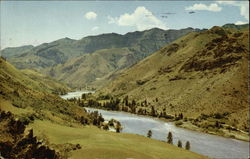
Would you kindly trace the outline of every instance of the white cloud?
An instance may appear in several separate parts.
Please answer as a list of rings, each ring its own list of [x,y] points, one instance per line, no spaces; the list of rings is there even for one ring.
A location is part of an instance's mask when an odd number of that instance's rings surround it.
[[[94,27],[90,30],[95,31],[99,29],[99,27],[97,26]]]
[[[118,17],[114,17],[108,16],[108,23],[111,24],[116,24],[120,26],[133,26],[137,28],[137,29],[141,31],[142,30],[153,28],[155,27],[163,29],[167,29],[166,25],[163,22],[153,15],[151,11],[142,6],[139,7],[138,6],[132,14],[126,13]]]
[[[240,8],[240,15],[244,17],[245,19],[249,21],[249,1],[217,1],[217,3],[226,5],[230,5],[235,6]]]
[[[91,12],[87,12],[85,15],[85,18],[89,20],[91,20],[94,19],[92,20],[96,19],[97,15],[95,12],[89,11]]]
[[[236,25],[240,25],[247,24],[249,22],[238,21],[234,24]]]
[[[111,24],[116,23],[117,20],[118,22],[118,18],[114,18],[110,16],[106,17],[108,18],[108,23]]]
[[[204,4],[200,3],[199,4],[195,4],[192,6],[186,7],[185,10],[194,10],[192,11],[199,10],[203,10],[215,12],[218,12],[222,10],[222,8],[217,5],[219,4],[213,3],[209,5]]]

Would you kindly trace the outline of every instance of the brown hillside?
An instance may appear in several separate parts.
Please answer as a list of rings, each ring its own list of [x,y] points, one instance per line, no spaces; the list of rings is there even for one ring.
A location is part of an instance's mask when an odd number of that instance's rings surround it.
[[[219,27],[214,27],[209,30],[198,33],[193,32],[179,39],[143,60],[134,66],[130,68],[123,70],[118,77],[99,92],[99,94],[105,93],[109,93],[115,96],[122,97],[128,95],[130,99],[135,99],[140,102],[146,99],[150,103],[149,106],[154,106],[161,111],[165,108],[167,112],[171,114],[180,113],[184,113],[184,116],[191,117],[197,117],[202,113],[206,114],[219,113],[229,113],[228,119],[233,125],[243,129],[248,127],[248,74],[249,31],[245,30],[239,31],[240,30],[227,29]],[[158,98],[157,103],[155,98]]]
[[[97,123],[97,117],[100,124],[104,124],[100,120],[98,114],[94,113],[87,114],[86,112],[75,104],[62,99],[58,96],[41,91],[38,91],[34,81],[13,67],[0,57],[0,147],[1,157],[8,158],[96,158],[102,158],[106,159],[115,158],[136,158],[141,159],[150,158],[169,159],[176,158],[199,159],[207,157],[177,147],[166,143],[141,136],[123,133],[118,133],[105,131],[93,126],[86,124]],[[148,143],[146,147],[144,143]],[[11,113],[6,111],[11,111]]]
[[[31,116],[35,117],[39,119],[47,119],[59,122],[61,119],[65,119],[69,118],[70,119],[74,117],[76,119],[82,117],[80,116],[85,116],[85,113],[77,106],[67,101],[62,99],[57,95],[50,94],[50,85],[42,81],[32,79],[28,76],[15,68],[7,62],[4,59],[0,58],[0,109],[7,111],[10,111],[14,113],[24,117]]]

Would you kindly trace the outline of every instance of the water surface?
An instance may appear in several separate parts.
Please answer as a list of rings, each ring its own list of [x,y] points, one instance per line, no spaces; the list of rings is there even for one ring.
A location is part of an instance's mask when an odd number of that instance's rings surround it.
[[[64,95],[59,96],[64,99],[77,98],[81,98],[82,94],[95,93],[95,91],[84,90],[80,91],[70,92]]]
[[[175,146],[177,144],[178,140],[182,140],[182,145],[185,146],[186,141],[190,141],[191,145],[191,151],[213,158],[222,159],[239,159],[244,158],[244,159],[248,158],[249,154],[249,142],[240,141],[240,140],[231,139],[213,135],[198,132],[176,127],[173,123],[165,122],[161,120],[154,118],[136,115],[128,113],[123,112],[109,111],[97,109],[89,108],[85,108],[89,111],[97,110],[101,113],[106,120],[115,119],[121,122],[123,128],[122,132],[126,133],[137,134],[141,135],[146,136],[148,130],[152,130],[152,138],[159,140],[166,141],[168,132],[172,132]]]

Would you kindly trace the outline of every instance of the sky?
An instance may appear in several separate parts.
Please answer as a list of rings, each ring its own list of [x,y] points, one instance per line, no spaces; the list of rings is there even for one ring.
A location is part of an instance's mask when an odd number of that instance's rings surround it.
[[[249,1],[0,1],[1,12],[0,23],[0,39],[1,49],[8,47],[16,47],[24,45],[32,45],[36,46],[46,42],[50,42],[67,37],[73,39],[80,39],[87,36],[113,32],[121,34],[136,31],[140,31],[156,27],[163,29],[180,29],[189,27],[198,28],[210,28],[216,25],[221,26],[227,23],[231,23],[240,24],[249,23]]]

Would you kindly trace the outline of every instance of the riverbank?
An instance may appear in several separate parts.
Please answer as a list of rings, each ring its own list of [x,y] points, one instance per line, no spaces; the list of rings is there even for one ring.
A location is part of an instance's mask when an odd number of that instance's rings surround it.
[[[208,129],[204,129],[199,127],[195,125],[190,122],[184,122],[180,125],[176,125],[176,126],[187,129],[194,131],[196,131],[209,134],[214,135],[221,136],[227,138],[235,139],[243,141],[249,142],[249,134],[247,132],[243,132],[239,130],[235,131],[231,131],[227,129],[219,129],[216,131],[212,131]]]
[[[243,156],[240,158],[247,158],[248,152],[249,142],[245,142],[247,134],[242,138],[240,133],[240,135],[228,136],[223,133],[221,133],[223,129],[230,128],[229,130],[234,132],[234,131],[238,130],[226,124],[227,114],[217,114],[207,115],[201,114],[201,116],[194,118],[188,118],[182,114],[171,115],[166,113],[166,111],[162,112],[153,109],[149,107],[140,107],[142,106],[131,107],[132,102],[127,103],[130,107],[126,105],[126,100],[124,103],[118,99],[113,99],[109,97],[104,97],[110,99],[99,99],[91,95],[84,95],[79,99],[71,99],[69,100],[76,103],[82,107],[88,107],[88,109],[92,109],[94,111],[98,108],[99,113],[103,113],[104,118],[109,120],[113,118],[118,120],[125,128],[122,132],[134,134],[139,134],[145,136],[150,129],[153,133],[153,138],[162,141],[166,142],[167,134],[168,132],[172,132],[175,139],[174,144],[177,145],[178,140],[184,143],[187,141],[190,141],[192,146],[191,151],[208,156],[215,158],[225,158]],[[162,123],[161,126],[155,127],[154,123],[158,121]],[[121,114],[126,117],[121,117],[113,116],[115,114]],[[200,127],[206,127],[212,132],[206,131]],[[139,131],[140,127],[144,127],[142,132]],[[234,140],[236,138],[244,140],[242,141],[238,140]],[[138,117],[143,118],[143,120],[138,120]],[[157,131],[161,130],[160,135]],[[148,125],[151,123],[152,125]],[[159,139],[159,135],[161,136]],[[224,137],[221,136],[225,135]]]
[[[243,141],[226,138],[216,135],[211,135],[206,133],[202,133],[197,131],[193,131],[175,126],[175,122],[167,122],[158,118],[156,118],[128,113],[124,112],[114,111],[109,111],[100,109],[90,108],[84,108],[91,112],[96,111],[102,114],[103,117],[107,120],[114,119],[118,120],[121,124],[123,128],[122,133],[138,134],[146,137],[150,129],[152,133],[152,138],[162,141],[167,142],[167,136],[171,131],[173,139],[173,144],[177,145],[180,140],[183,145],[188,141],[191,143],[191,151],[207,156],[218,159],[221,158],[242,158],[247,159],[249,152],[248,147],[249,149],[249,143]]]
[[[33,129],[35,135],[42,139],[47,138],[51,146],[53,147],[53,145],[58,149],[60,145],[64,146],[74,144],[79,144],[81,148],[77,149],[70,150],[69,154],[66,158],[78,158],[91,159],[96,158],[109,159],[113,158],[118,159],[132,158],[141,159],[184,159],[208,159],[208,157],[203,156],[193,152],[168,144],[164,142],[148,138],[138,135],[123,133],[118,133],[107,131],[105,131],[93,126],[85,126],[75,125],[70,127],[65,125],[61,125],[48,121],[43,121],[37,120],[28,126]]]
[[[221,136],[226,138],[235,139],[243,141],[249,142],[249,135],[248,133],[234,128],[230,129],[226,129],[229,128],[227,127],[232,128],[228,125],[224,125],[224,127],[222,127],[222,123],[219,128],[214,128],[210,127],[206,128],[198,127],[198,126],[193,124],[192,121],[193,121],[192,119],[190,120],[186,119],[186,121],[183,119],[176,121],[172,119],[161,118],[157,117],[153,117],[150,115],[137,114],[125,111],[119,110],[121,111],[116,110],[113,112],[123,112],[137,115],[142,116],[148,117],[161,120],[166,122],[170,122],[174,124],[178,127],[194,131],[205,133],[213,135]],[[95,107],[93,108],[100,109],[110,111],[114,111],[112,110],[106,109],[103,107]]]

